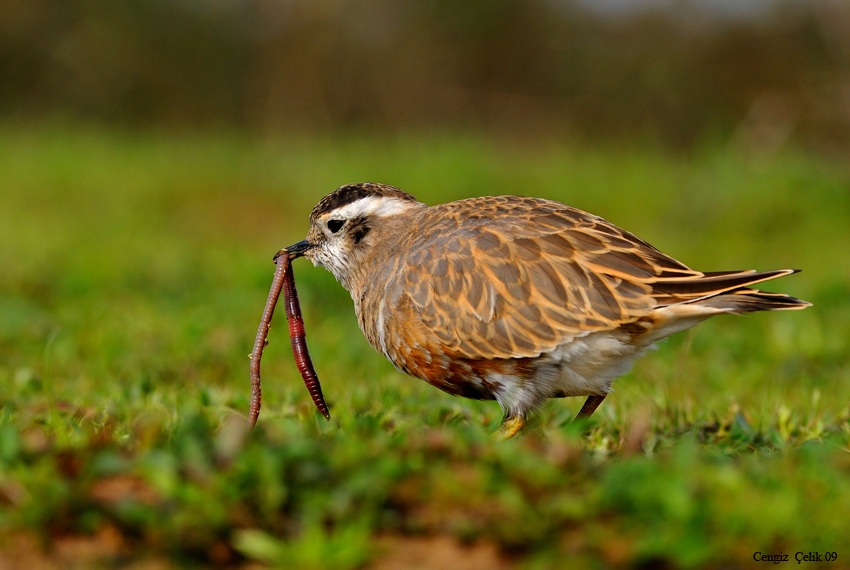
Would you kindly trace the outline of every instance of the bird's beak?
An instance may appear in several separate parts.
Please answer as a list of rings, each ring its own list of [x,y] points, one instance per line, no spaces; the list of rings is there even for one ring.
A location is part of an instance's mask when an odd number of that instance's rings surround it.
[[[288,254],[290,259],[295,259],[304,255],[304,253],[314,246],[306,240],[302,240],[302,241],[282,249],[275,254],[273,259],[275,261],[284,254]]]

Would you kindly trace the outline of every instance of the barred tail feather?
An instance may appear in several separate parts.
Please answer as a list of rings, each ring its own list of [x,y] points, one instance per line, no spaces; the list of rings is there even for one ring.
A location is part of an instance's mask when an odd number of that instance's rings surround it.
[[[801,300],[789,295],[762,291],[754,289],[743,289],[703,299],[695,303],[703,307],[713,308],[736,314],[742,314],[759,311],[776,310],[799,310],[811,306],[809,302]]]
[[[729,313],[742,314],[759,311],[776,310],[797,310],[812,306],[809,302],[801,300],[789,295],[763,291],[751,288],[752,285],[795,273],[800,270],[782,269],[770,271],[736,271],[704,273],[699,277],[687,279],[668,279],[660,280],[654,284],[654,295],[660,302],[661,306],[679,307],[678,315],[691,314],[684,308],[689,307],[703,314]]]

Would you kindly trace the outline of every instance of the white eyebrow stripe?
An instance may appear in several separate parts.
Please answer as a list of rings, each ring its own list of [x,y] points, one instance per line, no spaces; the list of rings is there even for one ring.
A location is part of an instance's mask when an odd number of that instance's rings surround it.
[[[332,218],[339,217],[345,219],[350,219],[372,215],[377,216],[386,216],[395,214],[406,210],[419,204],[419,202],[394,197],[380,196],[367,196],[350,203],[331,211],[326,214],[327,217]]]

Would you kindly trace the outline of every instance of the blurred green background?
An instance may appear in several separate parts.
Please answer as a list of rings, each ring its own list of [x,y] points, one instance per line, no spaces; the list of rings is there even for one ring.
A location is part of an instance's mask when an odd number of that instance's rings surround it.
[[[846,567],[847,526],[838,514],[850,510],[850,276],[850,7],[842,2],[489,1],[420,3],[192,0],[107,2],[15,0],[5,3],[0,24],[0,436],[0,568],[170,568],[174,567],[447,568],[641,567],[748,567],[756,553],[838,552],[830,567]],[[340,184],[364,180],[396,184],[429,204],[477,195],[514,193],[555,199],[600,214],[699,270],[799,268],[804,272],[769,285],[815,303],[807,311],[716,319],[664,343],[619,382],[586,431],[570,423],[581,401],[553,401],[542,408],[525,435],[500,445],[488,437],[501,418],[495,403],[455,399],[397,372],[362,339],[347,293],[325,272],[302,262],[294,265],[310,346],[332,412],[331,424],[318,417],[293,365],[282,315],[275,320],[264,362],[264,408],[255,432],[244,429],[249,397],[248,355],[272,276],[272,253],[303,238],[314,202]]]
[[[125,0],[101,3],[81,0],[13,0],[5,4],[0,30],[0,111],[4,117],[26,121],[51,116],[133,126],[187,129],[228,127],[276,136],[294,131],[331,133],[353,128],[394,135],[471,128],[510,138],[590,140],[607,143],[650,137],[675,148],[689,148],[710,138],[737,138],[758,147],[776,147],[790,139],[837,153],[850,142],[850,107],[847,90],[850,79],[850,37],[848,7],[841,1],[712,0],[703,2],[566,0],[438,2],[347,1]]]

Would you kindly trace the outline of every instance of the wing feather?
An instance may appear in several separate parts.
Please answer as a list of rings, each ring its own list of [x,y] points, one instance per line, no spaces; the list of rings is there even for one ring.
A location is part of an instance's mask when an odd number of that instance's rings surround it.
[[[614,329],[644,317],[661,305],[680,302],[692,302],[713,294],[737,290],[751,283],[777,276],[771,273],[735,272],[706,274],[693,270],[631,234],[591,214],[554,202],[539,199],[504,196],[472,199],[431,207],[421,225],[432,229],[425,234],[411,233],[402,247],[408,251],[394,277],[405,286],[391,285],[388,289],[407,296],[419,319],[417,334],[434,336],[445,351],[467,358],[511,358],[536,356],[590,332]]]

